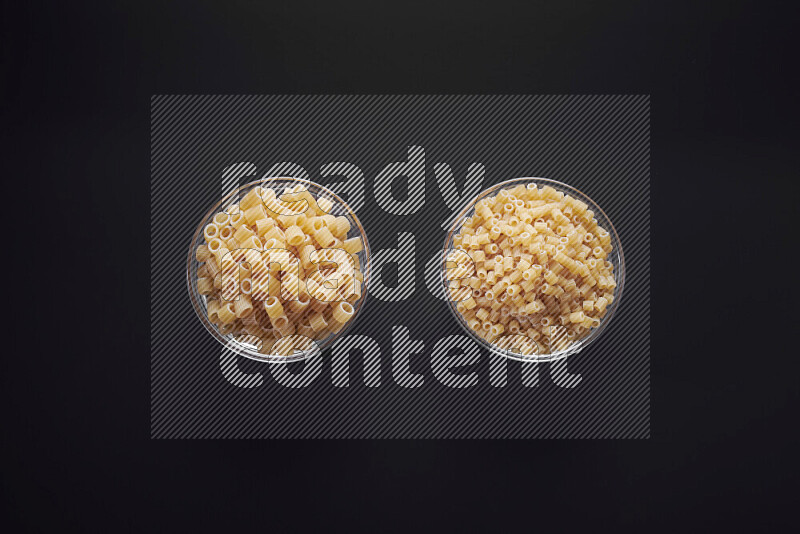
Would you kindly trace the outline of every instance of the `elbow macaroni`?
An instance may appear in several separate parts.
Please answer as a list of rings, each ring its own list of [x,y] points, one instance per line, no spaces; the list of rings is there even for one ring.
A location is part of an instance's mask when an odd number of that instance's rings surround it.
[[[505,347],[515,343],[522,354],[544,354],[561,350],[585,337],[599,324],[614,296],[616,284],[612,264],[607,258],[612,249],[610,232],[598,226],[593,213],[584,202],[546,186],[539,188],[533,183],[502,189],[494,196],[481,199],[475,205],[474,214],[466,220],[453,239],[455,248],[447,258],[446,274],[451,300],[457,302],[456,310],[475,333],[492,344]],[[510,342],[508,336],[524,336],[524,342]]]

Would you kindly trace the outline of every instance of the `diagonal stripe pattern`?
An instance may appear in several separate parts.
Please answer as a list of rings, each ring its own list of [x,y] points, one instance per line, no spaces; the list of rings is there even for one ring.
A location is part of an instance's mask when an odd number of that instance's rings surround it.
[[[201,96],[153,96],[151,104],[151,437],[167,438],[647,438],[650,434],[650,102],[649,96],[412,96]],[[376,273],[378,286],[347,336],[315,360],[280,366],[246,360],[220,347],[195,317],[185,288],[185,260],[192,234],[204,213],[226,192],[246,182],[274,174],[302,176],[331,187],[354,204],[374,251],[398,247],[399,234],[414,235],[414,287],[397,290],[391,272]],[[620,234],[627,265],[625,293],[614,321],[595,344],[564,361],[550,364],[493,363],[488,353],[472,345],[449,314],[445,303],[431,294],[428,283],[436,280],[425,268],[440,251],[453,207],[477,179],[483,188],[519,176],[544,176],[564,182],[586,193],[602,207]],[[375,190],[375,179],[388,165],[410,161],[423,162],[425,174]],[[400,206],[424,184],[419,210],[383,210],[380,206]]]

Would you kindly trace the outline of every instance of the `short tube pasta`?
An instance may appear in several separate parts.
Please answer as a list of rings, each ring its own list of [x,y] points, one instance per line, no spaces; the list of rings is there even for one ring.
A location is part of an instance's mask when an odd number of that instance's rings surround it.
[[[343,324],[348,322],[352,317],[354,313],[353,307],[350,303],[346,302],[340,302],[335,305],[332,310],[332,315],[335,321]]]
[[[323,313],[317,312],[310,316],[309,321],[310,326],[315,332],[319,332],[324,330],[327,328],[328,324],[324,317]]]
[[[347,218],[341,216],[335,218],[331,230],[334,236],[341,238],[347,235],[351,228],[351,225]]]
[[[207,245],[201,245],[197,247],[195,257],[197,261],[202,263],[208,261],[212,256],[209,250]]]
[[[217,314],[221,323],[225,324],[233,322],[236,318],[234,306],[233,302],[228,302],[220,307]]]
[[[253,314],[253,306],[250,299],[246,294],[242,294],[234,303],[234,312],[237,318],[241,319],[249,317]]]
[[[245,219],[248,225],[255,225],[258,220],[264,220],[267,216],[265,208],[262,204],[258,204],[252,207],[251,207],[244,212]]]
[[[317,243],[323,248],[328,248],[332,247],[335,243],[335,239],[329,228],[324,226],[319,229],[314,231],[312,236]]]
[[[264,306],[267,313],[270,318],[275,318],[285,314],[282,305],[277,296],[271,296],[265,301]]]
[[[219,227],[214,224],[210,224],[205,227],[204,232],[204,237],[207,243],[218,235],[219,231]]]
[[[214,292],[214,282],[212,278],[197,278],[197,289],[199,294],[204,295],[208,295]]]
[[[224,212],[220,212],[215,215],[213,219],[213,223],[220,228],[222,228],[228,225],[230,221],[230,215]]]
[[[346,252],[350,254],[356,254],[363,250],[363,245],[362,241],[360,237],[354,237],[349,239],[344,240],[342,245],[342,249]]]
[[[219,321],[218,312],[220,308],[220,304],[219,300],[213,299],[209,299],[207,306],[207,315],[209,319],[212,323],[218,323]]]
[[[285,233],[286,243],[291,246],[295,247],[301,245],[304,241],[304,237],[305,235],[302,229],[298,226],[293,226],[288,227]]]
[[[247,239],[256,235],[252,229],[246,225],[240,225],[233,234],[233,238],[239,243],[246,241]]]

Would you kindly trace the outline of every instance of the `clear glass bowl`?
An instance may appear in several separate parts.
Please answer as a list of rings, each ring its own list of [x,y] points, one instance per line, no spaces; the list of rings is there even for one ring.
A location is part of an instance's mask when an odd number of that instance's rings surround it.
[[[461,229],[466,219],[474,214],[476,203],[485,198],[493,196],[503,189],[512,188],[521,184],[536,184],[540,187],[548,185],[563,193],[586,203],[593,212],[598,224],[609,232],[613,249],[606,259],[614,265],[614,278],[617,285],[614,291],[614,297],[599,325],[591,329],[588,335],[573,343],[563,350],[546,354],[527,355],[516,353],[492,344],[472,330],[456,307],[457,303],[446,297],[445,299],[452,314],[464,330],[478,343],[493,353],[517,360],[529,362],[543,362],[559,360],[581,351],[595,341],[608,326],[620,305],[625,279],[625,262],[620,240],[615,228],[603,210],[585,194],[566,184],[551,179],[536,177],[524,177],[513,179],[497,184],[482,192],[454,216],[445,241],[442,257],[440,277],[441,286],[447,296],[446,261],[447,254],[454,249],[453,245],[455,237]]]
[[[244,357],[259,361],[285,363],[303,360],[316,355],[327,348],[338,338],[347,332],[352,326],[365,304],[370,273],[370,251],[366,233],[354,211],[347,203],[332,191],[316,183],[302,179],[281,177],[279,178],[267,178],[249,183],[231,192],[207,212],[197,227],[189,248],[186,267],[186,280],[189,294],[194,311],[207,330],[226,348]],[[305,186],[315,198],[328,198],[333,204],[329,213],[335,216],[345,216],[352,227],[347,237],[361,237],[364,248],[357,254],[364,280],[361,285],[361,297],[352,303],[354,310],[353,316],[341,330],[321,340],[315,340],[315,346],[307,351],[295,351],[293,355],[261,354],[254,345],[237,340],[233,334],[223,334],[217,325],[211,322],[207,316],[207,299],[197,291],[197,271],[201,264],[195,257],[197,247],[205,243],[203,232],[206,225],[210,224],[215,214],[238,202],[252,189],[259,186],[280,191],[299,184]]]

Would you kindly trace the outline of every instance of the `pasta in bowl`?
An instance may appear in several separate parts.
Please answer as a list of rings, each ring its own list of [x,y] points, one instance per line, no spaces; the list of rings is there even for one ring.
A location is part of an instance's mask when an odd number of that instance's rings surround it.
[[[523,361],[554,361],[578,352],[596,340],[609,323],[619,305],[624,285],[625,269],[624,258],[619,238],[612,224],[600,207],[580,191],[560,182],[543,178],[518,178],[492,186],[474,199],[455,217],[444,246],[441,274],[449,308],[464,329],[477,341],[492,352]]]
[[[309,181],[292,178],[269,178],[250,183],[230,193],[208,212],[194,234],[187,260],[187,285],[194,310],[208,331],[225,346],[243,356],[260,361],[288,362],[306,359],[325,349],[351,325],[364,304],[370,265],[370,253],[366,234],[354,211],[331,190]]]

